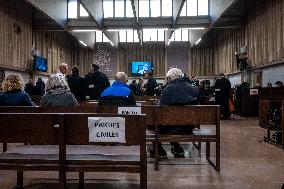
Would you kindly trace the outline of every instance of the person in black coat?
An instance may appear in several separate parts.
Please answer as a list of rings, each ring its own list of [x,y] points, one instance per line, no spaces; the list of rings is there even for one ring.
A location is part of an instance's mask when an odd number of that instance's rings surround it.
[[[136,80],[133,80],[129,86],[130,90],[132,91],[135,96],[137,96],[137,87]]]
[[[152,72],[148,72],[148,80],[145,86],[146,90],[145,88],[145,94],[148,96],[155,96],[156,94],[156,90],[157,84],[156,80],[153,76],[153,73]]]
[[[168,105],[177,106],[190,105],[194,105],[198,104],[198,93],[195,88],[191,86],[188,82],[186,78],[183,77],[183,74],[181,70],[176,68],[173,68],[169,70],[167,74],[168,82],[167,86],[164,88],[160,101],[160,105]],[[177,126],[173,127],[164,127],[159,131],[162,133],[185,133],[192,134],[193,127],[185,126]],[[171,142],[172,147],[171,151],[175,157],[184,157],[184,151],[182,147],[176,142]],[[162,155],[162,157],[166,155],[166,153],[161,144],[158,145],[159,152],[158,152],[161,158]]]
[[[81,101],[85,99],[86,98],[86,94],[85,92],[87,88],[85,83],[86,83],[84,78],[80,76],[79,75],[80,71],[78,67],[76,66],[75,65],[72,69],[72,75],[68,76],[67,79],[67,80],[71,93],[73,93],[77,101]]]
[[[85,77],[88,87],[87,92],[87,96],[88,96],[93,100],[98,100],[104,90],[110,86],[110,83],[108,77],[103,73],[99,71],[99,66],[95,64],[92,64],[92,71],[88,73]]]
[[[224,74],[222,73],[221,73],[219,78],[216,80],[215,87],[215,96],[216,104],[220,105],[220,110],[221,118],[226,119],[228,119],[230,116],[229,103],[231,88],[231,84],[229,80],[225,78]]]

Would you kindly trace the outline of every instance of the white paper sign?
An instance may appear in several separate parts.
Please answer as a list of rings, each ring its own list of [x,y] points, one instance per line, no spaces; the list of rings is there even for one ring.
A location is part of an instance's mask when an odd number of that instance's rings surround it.
[[[250,95],[257,95],[258,93],[258,89],[250,89]]]
[[[90,117],[88,118],[89,136],[89,142],[109,142],[122,143],[126,143],[125,134],[125,118],[121,117]]]
[[[89,88],[94,88],[94,85],[89,85]]]
[[[136,106],[142,106],[142,103],[136,103]]]
[[[209,102],[215,102],[215,97],[210,97]]]
[[[118,114],[125,115],[141,115],[141,107],[118,107]]]

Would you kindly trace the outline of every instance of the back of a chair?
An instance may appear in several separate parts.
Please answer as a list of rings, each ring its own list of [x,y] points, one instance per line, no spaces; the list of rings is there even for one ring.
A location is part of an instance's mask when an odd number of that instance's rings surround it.
[[[213,106],[215,105],[210,106],[196,105],[192,105],[188,106],[158,106],[156,110],[156,125],[219,125],[220,119],[220,113],[219,106]]]
[[[64,119],[63,115],[57,114],[35,113],[0,113],[0,142],[17,143],[30,143],[41,144],[46,145],[59,144],[59,139],[64,136],[64,122],[63,124]]]
[[[117,118],[125,118],[125,145],[142,145],[146,144],[146,138],[145,115],[131,115],[97,114],[90,114],[76,113],[74,114],[65,114],[64,118],[65,126],[65,140],[66,144],[75,145],[85,145],[92,144],[92,142],[89,142],[89,131],[88,118],[108,117]],[[108,142],[104,142],[103,144],[108,144]],[[110,144],[112,143],[114,142],[110,142]]]

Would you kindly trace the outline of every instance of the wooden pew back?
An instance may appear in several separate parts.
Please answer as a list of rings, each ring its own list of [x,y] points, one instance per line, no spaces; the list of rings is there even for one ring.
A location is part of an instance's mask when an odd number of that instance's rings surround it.
[[[89,141],[88,117],[121,117],[125,118],[125,129],[126,145],[144,145],[146,142],[145,118],[145,116],[141,115],[121,115],[99,114],[85,114],[77,113],[75,114],[65,114],[64,118],[65,126],[66,126],[65,131],[65,140],[66,144],[75,145],[86,145],[91,144]]]
[[[59,144],[60,135],[64,134],[61,132],[64,126],[63,122],[64,118],[63,115],[57,114],[50,114],[42,113],[38,114],[32,113],[0,113],[0,142],[17,143],[32,143],[48,145],[55,144]]]
[[[220,113],[219,106],[211,105],[213,106],[203,105],[195,105],[191,106],[158,106],[156,112],[157,117],[156,122],[156,124],[161,125],[217,125],[218,121],[219,119],[220,121]]]

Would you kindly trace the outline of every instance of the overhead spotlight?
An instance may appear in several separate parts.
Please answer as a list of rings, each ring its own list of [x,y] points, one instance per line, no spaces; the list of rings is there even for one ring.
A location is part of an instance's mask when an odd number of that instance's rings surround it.
[[[200,40],[199,38],[195,44],[196,45],[198,45],[201,41],[202,39],[200,37]]]
[[[206,28],[202,27],[189,27],[187,28],[180,28],[178,29],[189,30],[204,30]]]
[[[72,30],[72,32],[95,32],[100,30],[90,29],[74,29],[76,30]]]
[[[107,31],[112,32],[124,31],[129,30],[134,30],[132,29],[107,29]]]
[[[83,41],[79,40],[79,41],[83,46],[87,47],[87,43],[86,45]]]
[[[152,31],[153,30],[169,30],[169,28],[143,28],[143,30],[147,30],[145,31],[150,30]]]

